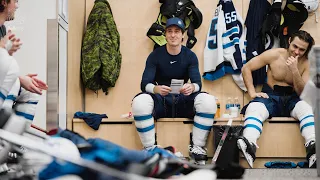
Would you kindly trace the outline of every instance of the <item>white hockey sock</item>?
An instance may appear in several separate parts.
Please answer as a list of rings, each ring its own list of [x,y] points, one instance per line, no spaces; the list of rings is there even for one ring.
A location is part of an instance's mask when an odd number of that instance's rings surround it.
[[[304,101],[299,101],[295,106],[291,113],[291,116],[299,120],[300,122],[300,130],[302,135],[305,139],[305,144],[307,144],[311,141],[315,141],[315,134],[314,119],[314,115],[312,111],[312,108],[309,104]]]
[[[196,96],[194,104],[196,110],[196,114],[194,118],[194,122],[192,134],[193,134],[192,139],[194,145],[200,146],[202,147],[206,145],[207,136],[211,130],[214,121],[214,117],[216,110],[216,104],[214,96],[205,93],[201,93]]]
[[[264,104],[259,102],[253,102],[249,104],[246,110],[245,117],[244,127],[243,136],[248,139],[249,142],[256,144],[257,139],[259,138],[262,132],[263,122],[268,118],[269,114],[269,113]]]
[[[132,104],[132,109],[136,127],[141,141],[144,147],[149,147],[154,145],[155,143],[155,130],[154,119],[152,115],[152,113],[154,106],[154,102],[151,96],[147,94],[141,94],[134,98]]]

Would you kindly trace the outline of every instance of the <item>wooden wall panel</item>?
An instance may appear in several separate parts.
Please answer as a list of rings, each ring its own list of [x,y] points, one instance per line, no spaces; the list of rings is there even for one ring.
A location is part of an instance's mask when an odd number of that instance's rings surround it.
[[[120,36],[120,49],[122,56],[121,73],[114,88],[110,88],[109,94],[107,96],[101,91],[96,94],[90,90],[86,90],[86,112],[106,113],[109,117],[109,119],[116,119],[120,117],[120,115],[131,111],[131,101],[135,94],[140,93],[140,82],[146,59],[150,52],[152,51],[153,45],[152,41],[146,36],[146,32],[154,21],[159,13],[153,9],[159,9],[159,3],[156,1],[140,0],[138,4],[134,1],[124,0],[123,1],[109,0],[118,29]],[[87,18],[93,5],[94,0],[87,0],[87,4],[91,6],[91,8],[87,8]]]
[[[84,30],[85,18],[85,6],[86,8],[85,0],[69,0],[68,8],[69,14],[69,21],[68,44],[68,66],[67,73],[68,77],[67,82],[68,83],[67,88],[67,128],[72,130],[72,122],[73,114],[77,111],[82,111],[84,102],[83,94],[81,86],[80,73],[81,48],[83,34]]]
[[[160,3],[156,1],[141,0],[138,4],[133,1],[125,0],[120,1],[114,0],[109,0],[120,35],[121,44],[122,62],[120,75],[115,87],[111,88],[107,96],[101,91],[96,94],[90,90],[86,90],[85,95],[86,112],[104,113],[108,114],[110,120],[120,119],[121,114],[131,111],[131,101],[134,96],[140,92],[140,82],[146,59],[153,48],[154,43],[146,36],[146,34],[151,25],[156,19],[159,11]],[[219,98],[221,105],[221,114],[225,109],[225,103],[228,97],[239,97],[241,105],[247,104],[250,99],[247,94],[242,92],[233,81],[231,77],[228,75],[214,82],[203,80],[203,90]],[[218,1],[205,0],[196,2],[197,6],[203,14],[203,22],[200,28],[195,31],[198,42],[192,50],[195,52],[199,60],[199,67],[201,74],[203,71],[203,51],[205,44],[210,21],[212,17]],[[318,43],[320,35],[315,32],[319,32],[320,24],[315,22],[315,15],[311,14],[302,28],[310,32]],[[241,14],[244,21],[248,10],[250,0],[241,0],[239,1],[233,1],[237,12]],[[88,17],[94,4],[94,0],[86,0],[86,17]],[[257,87],[258,92],[262,87]],[[184,39],[187,39],[186,34]]]
[[[134,149],[138,150],[142,148],[142,146],[138,133],[137,133],[135,125],[133,123],[113,124],[101,124],[98,131],[94,130],[90,127],[83,121],[76,121],[78,122],[74,122],[73,129],[73,131],[78,133],[82,135],[83,137],[88,138],[100,138],[109,141],[126,148],[130,149]]]
[[[146,35],[147,31],[158,16],[160,4],[156,1],[141,0],[138,4],[133,1],[123,1],[109,0],[120,35],[121,41],[122,65],[120,75],[115,87],[110,89],[110,93],[106,96],[101,90],[96,94],[90,90],[86,90],[86,95],[85,99],[86,105],[86,112],[107,113],[110,119],[119,119],[120,115],[131,111],[131,101],[134,96],[140,92],[140,83],[145,64],[146,58],[153,49],[154,44]],[[243,93],[233,82],[231,76],[226,76],[214,82],[203,80],[203,90],[218,97],[221,103],[221,112],[224,112],[226,97],[239,97],[241,104],[243,100]],[[203,22],[200,28],[195,31],[198,42],[192,50],[195,52],[199,60],[199,67],[201,74],[203,71],[203,52],[210,21],[212,17],[218,1],[202,1],[196,2],[197,7],[200,9],[203,15]],[[87,4],[86,11],[88,16],[94,4],[94,0],[87,0]],[[242,13],[242,1],[235,1],[235,6],[239,13]],[[140,7],[142,3],[144,7]],[[185,35],[185,39],[187,39],[187,35]]]
[[[306,31],[310,33],[314,39],[317,45],[318,44],[320,43],[320,22],[317,23],[316,20],[316,14],[314,13],[310,14],[309,14],[308,18],[304,24],[301,29]],[[320,14],[320,8],[318,8],[317,13]],[[318,21],[320,21],[320,17],[318,14]]]

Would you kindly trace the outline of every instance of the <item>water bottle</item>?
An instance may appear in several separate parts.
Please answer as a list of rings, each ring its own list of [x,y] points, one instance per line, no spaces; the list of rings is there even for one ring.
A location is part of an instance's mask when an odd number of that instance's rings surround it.
[[[240,108],[240,103],[238,97],[235,97],[234,100],[234,106],[237,107],[238,107],[238,113],[240,113],[241,107]]]
[[[232,101],[231,97],[228,97],[227,99],[226,106],[226,110],[225,114],[229,114],[230,116],[231,110],[230,112],[230,107],[234,106],[232,102]]]
[[[216,100],[217,110],[216,111],[215,118],[220,118],[221,114],[220,116],[220,103],[217,97],[215,98]]]

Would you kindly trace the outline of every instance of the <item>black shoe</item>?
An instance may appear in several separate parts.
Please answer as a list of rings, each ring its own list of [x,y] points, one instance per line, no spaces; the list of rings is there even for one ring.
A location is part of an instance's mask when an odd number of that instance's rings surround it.
[[[256,145],[252,143],[249,142],[245,137],[241,136],[240,136],[237,141],[237,145],[239,149],[242,153],[247,161],[251,169],[253,166],[253,162],[254,162],[256,158],[255,153],[256,155]]]
[[[309,166],[309,168],[316,168],[316,145],[314,141],[311,141],[311,143],[310,141],[306,147],[306,151],[307,155],[306,158],[308,162]]]

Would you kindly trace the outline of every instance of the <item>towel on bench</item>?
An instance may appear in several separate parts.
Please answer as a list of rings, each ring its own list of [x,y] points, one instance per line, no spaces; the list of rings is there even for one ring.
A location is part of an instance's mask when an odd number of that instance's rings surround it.
[[[269,161],[271,162],[266,162],[265,165],[265,167],[270,168],[296,168],[297,166],[298,165],[292,162],[288,162],[276,161]]]
[[[102,118],[108,118],[106,114],[99,114],[91,113],[79,112],[79,111],[74,114],[74,118],[79,118],[84,120],[92,129],[97,130],[98,130],[102,120]]]

